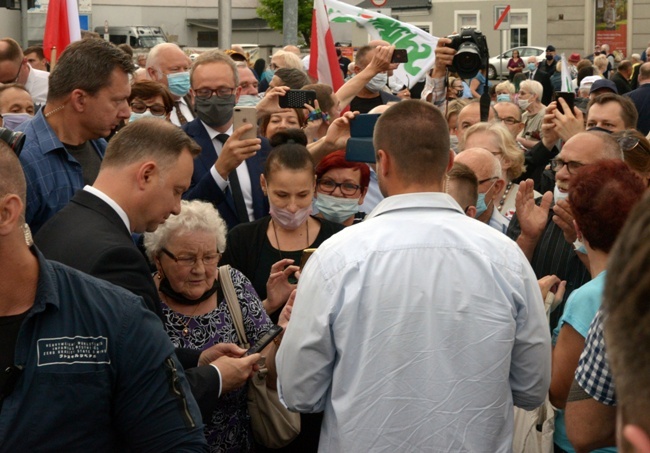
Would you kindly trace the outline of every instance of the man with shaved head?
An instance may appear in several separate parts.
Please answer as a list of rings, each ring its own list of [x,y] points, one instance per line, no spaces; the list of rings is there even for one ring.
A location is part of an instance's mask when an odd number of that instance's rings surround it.
[[[481,122],[480,102],[477,100],[471,102],[462,109],[458,116],[456,132],[459,144],[459,148],[461,151],[464,147],[464,132],[472,126]],[[490,106],[489,110],[488,121],[493,120],[496,116],[494,108]]]

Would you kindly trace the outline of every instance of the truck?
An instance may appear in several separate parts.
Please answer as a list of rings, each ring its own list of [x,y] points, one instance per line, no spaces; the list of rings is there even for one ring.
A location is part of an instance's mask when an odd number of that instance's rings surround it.
[[[161,27],[153,26],[113,26],[105,27],[101,26],[95,28],[95,32],[102,36],[108,32],[110,42],[117,45],[126,43],[135,49],[149,49],[158,44],[168,42],[167,38]]]

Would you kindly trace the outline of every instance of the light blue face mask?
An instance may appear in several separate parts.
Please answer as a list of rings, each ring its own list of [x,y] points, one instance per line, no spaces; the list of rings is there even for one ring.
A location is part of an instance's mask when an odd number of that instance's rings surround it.
[[[531,72],[535,71],[536,67],[537,66],[533,63],[529,63],[528,62],[527,67]]]
[[[177,96],[185,96],[188,92],[190,88],[190,77],[189,72],[180,72],[178,73],[168,74],[167,76],[168,86],[171,93]]]
[[[257,96],[251,95],[240,95],[239,99],[236,105],[239,106],[255,106],[259,103],[261,99]]]
[[[345,198],[328,195],[319,192],[318,195],[314,202],[314,205],[323,216],[327,220],[337,223],[341,223],[348,219],[359,211],[359,198]]]
[[[579,253],[585,254],[586,255],[587,254],[587,250],[584,244],[581,240],[577,239],[575,240],[573,244],[574,246],[574,250]]]
[[[480,193],[479,192],[477,201],[476,206],[477,211],[475,217],[476,218],[480,217],[483,213],[487,211],[488,207],[488,206],[485,201],[485,197],[487,192],[489,192],[496,183],[497,182],[496,180],[485,193]],[[492,201],[490,201],[491,205]]]
[[[129,119],[129,123],[136,121],[142,118],[153,118],[165,120],[166,119],[164,115],[162,116],[156,116],[152,114],[148,109],[144,113],[140,113],[132,112]]]
[[[510,102],[511,100],[511,98],[509,94],[499,94],[497,97],[497,102]]]

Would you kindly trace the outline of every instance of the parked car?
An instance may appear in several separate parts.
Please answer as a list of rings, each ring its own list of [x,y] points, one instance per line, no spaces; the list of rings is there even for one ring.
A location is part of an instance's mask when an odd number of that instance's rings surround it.
[[[531,56],[535,56],[539,63],[545,59],[545,47],[535,47],[524,46],[520,47],[516,47],[508,50],[502,54],[496,56],[489,59],[488,74],[488,79],[507,78],[509,73],[507,67],[508,62],[512,57],[513,51],[515,50],[519,51],[519,56],[525,61]]]

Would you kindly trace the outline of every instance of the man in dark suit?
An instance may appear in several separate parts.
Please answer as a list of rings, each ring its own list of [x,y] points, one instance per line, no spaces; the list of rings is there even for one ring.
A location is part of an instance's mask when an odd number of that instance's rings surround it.
[[[647,135],[650,131],[650,63],[644,63],[640,68],[638,81],[640,86],[626,95],[629,96],[634,103],[638,112],[638,117],[637,128],[642,134]]]
[[[201,150],[183,131],[170,123],[156,119],[142,119],[126,126],[111,141],[95,183],[76,193],[71,202],[54,216],[39,231],[35,239],[44,256],[115,284],[143,297],[148,308],[161,315],[160,299],[147,262],[132,240],[131,233],[153,232],[172,214],[179,214],[181,196],[188,187],[194,166],[193,159]],[[234,345],[221,345],[205,352],[176,349],[179,359],[187,371],[188,381],[204,417],[211,415],[220,394],[243,385],[251,374],[254,363],[247,359],[233,358],[222,354],[239,356],[245,352]],[[200,363],[209,363],[213,366],[196,366]]]
[[[545,106],[549,105],[552,100],[553,94],[554,92],[551,81],[551,77],[552,73],[547,73],[537,61],[536,57],[529,57],[527,61],[529,70],[534,64],[535,68],[530,70],[529,74],[529,79],[537,81],[542,84],[543,89],[543,93],[541,101]]]
[[[201,146],[202,152],[195,162],[190,190],[184,195],[184,199],[199,199],[213,203],[230,228],[262,217],[268,214],[268,202],[261,189],[260,180],[266,158],[270,149],[268,142],[259,138],[241,139],[242,135],[251,129],[253,125],[245,125],[234,131],[233,124],[233,112],[240,93],[238,70],[233,60],[221,51],[210,51],[202,54],[195,61],[191,71],[191,82],[194,95],[197,118],[183,127],[183,130]]]

